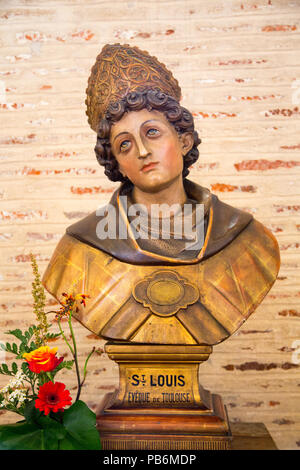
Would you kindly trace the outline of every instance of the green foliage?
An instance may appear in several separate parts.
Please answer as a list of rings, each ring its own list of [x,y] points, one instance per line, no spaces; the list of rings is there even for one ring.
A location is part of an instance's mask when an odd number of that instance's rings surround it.
[[[20,344],[5,342],[7,343],[0,343],[0,348],[3,350],[16,356],[16,359],[23,359],[23,354],[28,353],[34,350],[38,347],[34,341],[30,341],[35,334],[37,329],[36,325],[31,325],[27,330],[23,332],[19,329],[11,330],[7,331],[6,334],[11,335],[18,339],[20,342]],[[4,374],[6,375],[13,376],[17,373],[18,369],[18,364],[13,361],[11,371],[8,367],[6,363],[0,364],[0,374]],[[34,374],[30,371],[26,362],[24,362],[21,367],[24,374],[28,377],[29,381],[32,381],[34,378]],[[71,369],[74,361],[64,361],[56,368],[55,373],[64,368]],[[61,335],[61,333],[47,333],[44,339],[51,340],[55,339]]]
[[[0,349],[14,355],[16,359],[23,360],[19,368],[17,362],[12,362],[10,368],[6,363],[0,364],[0,374],[4,374],[12,377],[6,387],[0,390],[0,408],[8,411],[12,411],[24,417],[23,421],[8,425],[0,426],[0,450],[65,450],[72,449],[97,450],[101,449],[99,434],[96,428],[96,416],[79,398],[81,389],[86,377],[88,361],[93,353],[95,348],[90,353],[85,361],[83,378],[81,382],[79,370],[75,337],[71,323],[72,311],[76,299],[71,295],[63,294],[68,302],[68,310],[64,309],[64,314],[69,315],[68,323],[70,330],[72,342],[72,347],[66,337],[60,324],[61,314],[57,316],[60,333],[50,333],[45,311],[45,292],[41,282],[37,264],[35,258],[31,255],[34,278],[32,285],[32,291],[34,302],[34,311],[38,324],[30,326],[27,330],[23,331],[19,328],[7,331],[6,334],[13,336],[19,343],[13,342],[0,343]],[[78,389],[75,401],[66,411],[52,412],[47,416],[35,407],[37,396],[36,385],[40,387],[49,381],[53,381],[56,374],[63,369],[71,370],[75,363]],[[71,352],[73,360],[60,362],[56,367],[49,371],[36,369],[40,372],[32,372],[23,357],[25,353],[29,353],[45,345],[49,341],[54,340],[61,335]],[[79,297],[84,300],[87,296],[81,293]]]
[[[96,415],[87,406],[84,402],[79,400],[63,413],[63,424],[68,433],[60,444],[59,449],[66,450],[75,444],[77,449],[88,450],[100,450],[101,448],[99,433],[96,428]]]
[[[45,449],[45,438],[43,429],[39,428],[35,424],[31,424],[24,421],[13,424],[0,426],[0,450],[26,450]]]
[[[21,366],[22,372],[23,372],[25,376],[27,376],[29,380],[31,383],[33,382],[35,378],[35,374],[34,373],[30,371],[29,366],[27,362],[23,362]]]
[[[69,360],[71,361],[64,361],[59,364],[56,368],[54,372],[56,373],[60,371],[60,370],[65,368],[69,370],[71,370],[74,364],[74,360]]]
[[[4,344],[0,342],[0,348],[5,351],[16,355],[18,360],[22,358],[23,354],[31,351],[37,348],[36,344],[32,341],[30,341],[36,330],[36,326],[31,326],[23,333],[20,329],[10,330],[5,333],[11,335],[17,338],[20,342],[19,346],[15,343],[11,343],[7,342]]]
[[[26,421],[22,421],[15,424],[0,426],[0,450],[101,450],[99,434],[96,428],[96,415],[89,409],[85,403],[79,400],[59,416],[56,412],[55,420],[50,416],[45,416],[34,407],[34,402],[29,403],[25,411]]]
[[[8,375],[11,376],[15,376],[16,372],[17,374],[18,367],[16,363],[13,363],[12,366],[12,370],[9,370],[9,369],[6,363],[2,363],[0,367],[0,374]]]
[[[45,337],[46,342],[56,339],[61,336],[61,333],[50,333],[48,332]],[[50,327],[52,326],[51,324]]]
[[[6,334],[11,335],[18,339],[20,342],[20,344],[5,342],[7,343],[0,343],[0,348],[3,350],[16,356],[16,359],[22,359],[24,353],[30,352],[36,348],[36,344],[31,340],[35,332],[36,328],[35,326],[30,326],[27,330],[23,332],[19,329],[11,330],[7,331]],[[6,363],[0,364],[0,374],[3,374],[11,376],[15,376],[18,371],[18,366],[16,362],[13,362],[10,370]],[[33,381],[34,375],[28,368],[28,364],[24,362],[21,366],[22,371],[27,377],[29,381]]]

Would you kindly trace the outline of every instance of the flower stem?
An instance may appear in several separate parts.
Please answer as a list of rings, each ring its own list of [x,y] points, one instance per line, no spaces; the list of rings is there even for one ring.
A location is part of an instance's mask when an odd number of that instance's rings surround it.
[[[74,358],[74,351],[70,344],[69,343],[63,331],[59,320],[58,319],[58,323],[61,334],[63,338],[70,350],[72,355],[73,355]]]
[[[93,348],[89,354],[85,362],[84,368],[84,372],[83,379],[81,383],[81,387],[82,387],[85,381],[87,372],[87,365],[90,358],[94,352],[96,348],[94,346]]]
[[[75,402],[79,400],[80,395],[81,391],[81,384],[79,367],[78,363],[77,350],[76,342],[73,329],[71,319],[72,321],[72,311],[70,311],[68,322],[73,344],[74,349],[73,356],[75,364],[77,379],[78,388],[76,397]]]

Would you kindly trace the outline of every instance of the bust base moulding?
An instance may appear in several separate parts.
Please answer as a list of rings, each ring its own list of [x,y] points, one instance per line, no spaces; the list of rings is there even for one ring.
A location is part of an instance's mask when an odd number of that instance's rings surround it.
[[[101,438],[103,449],[110,450],[132,449],[165,450],[225,450],[231,447],[232,438],[226,410],[219,395],[212,394],[198,383],[198,372],[200,364],[207,360],[212,350],[211,346],[161,345],[136,345],[123,343],[107,343],[105,349],[109,357],[119,364],[120,381],[118,390],[113,393],[106,394],[97,411],[97,425]]]

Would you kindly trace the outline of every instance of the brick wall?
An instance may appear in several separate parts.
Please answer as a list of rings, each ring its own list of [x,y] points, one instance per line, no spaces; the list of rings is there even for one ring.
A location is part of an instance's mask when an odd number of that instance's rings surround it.
[[[222,394],[232,421],[264,422],[280,449],[300,449],[299,353],[300,341],[299,239],[300,225],[299,176],[300,172],[299,148],[300,84],[299,46],[300,4],[297,0],[230,0],[226,2],[197,0],[110,1],[82,0],[3,0],[0,5],[0,244],[1,256],[0,279],[0,340],[5,340],[5,331],[32,323],[30,251],[35,253],[42,273],[66,227],[106,202],[117,185],[107,180],[94,157],[95,134],[89,128],[85,114],[85,91],[90,69],[104,44],[118,42],[136,45],[156,56],[172,70],[183,90],[183,104],[193,112],[198,130],[203,142],[200,147],[200,158],[191,172],[191,178],[215,192],[223,201],[248,211],[273,231],[280,245],[282,260],[278,281],[256,312],[232,338],[217,346],[208,362],[202,366],[201,381],[205,387]],[[114,390],[118,379],[117,367],[104,355],[98,354],[92,358],[82,397],[94,409],[105,392]],[[76,323],[81,365],[93,345],[101,353],[104,342]],[[74,375],[67,372],[62,378],[73,392],[76,386]],[[1,412],[0,423],[14,422],[17,415]],[[67,352],[62,342],[56,341],[59,349]],[[0,375],[0,387],[6,383],[6,377]],[[47,295],[50,310],[54,301]]]

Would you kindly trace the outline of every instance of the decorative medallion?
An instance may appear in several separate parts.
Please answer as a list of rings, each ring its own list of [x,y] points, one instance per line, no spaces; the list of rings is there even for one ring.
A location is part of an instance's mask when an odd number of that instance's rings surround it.
[[[144,307],[148,307],[151,311],[153,313],[159,316],[171,316],[176,314],[181,308],[186,309],[188,305],[195,303],[199,298],[199,292],[197,287],[178,275],[175,271],[167,270],[160,270],[138,282],[134,287],[132,292],[133,296],[137,302],[142,303]]]

